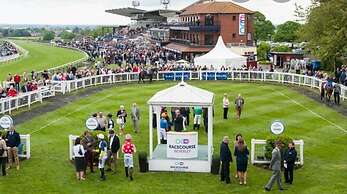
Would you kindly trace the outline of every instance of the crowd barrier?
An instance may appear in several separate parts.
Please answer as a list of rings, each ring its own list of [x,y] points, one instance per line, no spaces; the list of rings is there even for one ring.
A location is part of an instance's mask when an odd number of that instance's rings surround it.
[[[320,90],[323,81],[317,78],[303,75],[279,72],[248,71],[173,71],[167,72],[159,72],[153,76],[153,80],[158,81],[169,80],[178,81],[182,80],[182,75],[184,80],[229,80],[248,81],[271,82],[282,84],[290,84],[309,87],[315,89]],[[138,73],[117,73],[119,74],[98,75],[74,80],[64,81],[51,81],[51,85],[48,87],[41,88],[37,91],[21,94],[17,97],[1,99],[0,102],[0,113],[5,113],[26,106],[30,107],[31,104],[38,102],[42,102],[42,99],[54,96],[56,92],[64,94],[84,88],[98,85],[122,83],[138,82]],[[341,86],[341,96],[342,100],[347,100],[347,86]]]

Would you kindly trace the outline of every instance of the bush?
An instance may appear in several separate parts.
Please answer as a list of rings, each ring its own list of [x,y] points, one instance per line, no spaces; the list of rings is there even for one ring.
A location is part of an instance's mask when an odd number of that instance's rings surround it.
[[[213,174],[217,175],[219,174],[220,166],[220,156],[218,155],[213,155],[212,157],[211,172]]]
[[[288,143],[293,141],[293,139],[287,136],[283,135],[279,136],[273,136],[269,138],[266,140],[265,153],[265,158],[267,159],[271,159],[272,157],[272,151],[275,147],[275,141],[280,141],[284,149],[281,149],[282,156],[285,151],[286,151]]]
[[[143,151],[141,151],[138,153],[139,163],[140,172],[147,172],[148,170],[148,164],[147,153]]]

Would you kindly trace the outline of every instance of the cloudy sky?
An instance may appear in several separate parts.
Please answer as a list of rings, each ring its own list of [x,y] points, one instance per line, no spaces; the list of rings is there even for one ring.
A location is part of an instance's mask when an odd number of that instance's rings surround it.
[[[105,12],[106,9],[125,7],[131,6],[131,0],[0,0],[0,24],[81,24],[114,25],[127,24],[130,22],[129,18],[124,17],[111,14]],[[287,0],[290,2],[284,3],[277,3],[272,0],[249,0],[245,3],[239,3],[243,6],[255,11],[259,11],[265,14],[267,18],[271,20],[275,24],[280,24],[288,20],[294,20],[295,3],[305,6],[310,5],[310,0]],[[140,9],[154,9],[163,8],[160,4],[160,0],[140,0],[141,4]],[[181,9],[197,0],[171,0],[170,9]],[[235,0],[238,1],[246,1],[244,0]]]

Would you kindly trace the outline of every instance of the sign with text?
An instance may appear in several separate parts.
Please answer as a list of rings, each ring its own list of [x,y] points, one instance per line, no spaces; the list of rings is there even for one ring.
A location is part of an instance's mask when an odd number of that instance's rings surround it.
[[[271,132],[275,135],[279,135],[283,133],[285,129],[285,125],[280,121],[276,121],[272,122],[272,123],[270,127]]]
[[[168,132],[167,135],[167,158],[180,158],[180,159],[197,158],[198,156],[198,133],[196,132]]]
[[[245,28],[246,24],[245,26],[246,21],[245,14],[239,14],[239,35],[245,35],[245,34],[246,29],[245,31],[246,26]]]
[[[5,115],[1,117],[0,120],[0,124],[1,128],[5,129],[9,129],[12,124],[13,126],[13,119],[9,116],[7,115]]]

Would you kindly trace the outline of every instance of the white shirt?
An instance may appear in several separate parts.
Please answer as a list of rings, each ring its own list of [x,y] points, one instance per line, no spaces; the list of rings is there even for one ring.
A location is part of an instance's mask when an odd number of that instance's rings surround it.
[[[76,157],[84,157],[85,151],[82,145],[80,144],[76,145],[73,147],[73,156]],[[81,149],[82,155],[78,152],[80,152]]]
[[[229,106],[229,102],[228,98],[225,98],[224,96],[223,101],[223,108],[228,108]]]
[[[110,150],[114,139],[114,136],[112,136],[110,140],[109,146]]]

